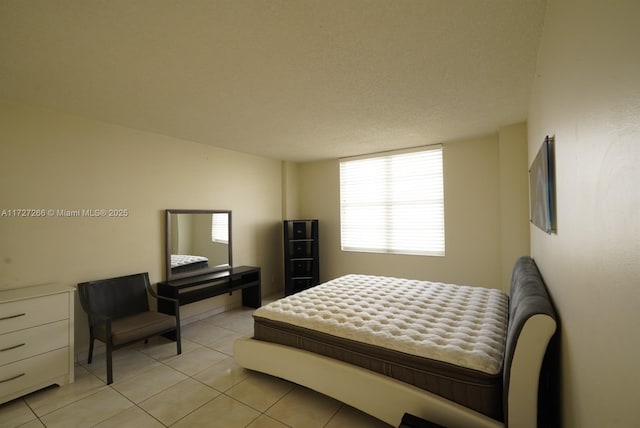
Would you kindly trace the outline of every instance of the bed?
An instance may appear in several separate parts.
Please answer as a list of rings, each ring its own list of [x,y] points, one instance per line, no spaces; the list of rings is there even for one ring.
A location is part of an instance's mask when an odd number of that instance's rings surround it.
[[[254,336],[236,341],[233,355],[240,366],[286,379],[335,398],[395,426],[406,412],[448,427],[521,427],[536,426],[539,371],[548,343],[556,329],[556,316],[537,268],[531,258],[523,257],[515,264],[509,297],[499,290],[367,275],[347,275],[277,301],[258,309],[254,314]]]
[[[208,267],[208,258],[203,256],[191,255],[175,254],[171,254],[170,263],[171,261],[171,273],[177,273],[188,272],[190,271]]]

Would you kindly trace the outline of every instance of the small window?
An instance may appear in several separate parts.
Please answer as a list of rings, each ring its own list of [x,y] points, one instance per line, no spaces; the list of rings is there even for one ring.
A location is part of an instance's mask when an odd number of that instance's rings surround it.
[[[224,243],[227,244],[229,243],[228,229],[228,221],[229,215],[226,213],[213,213],[212,216],[211,230],[212,242]]]
[[[445,256],[444,203],[443,164],[442,147],[438,146],[418,151],[398,153],[366,158],[345,159],[340,162],[341,249],[345,251],[374,252],[399,254]]]

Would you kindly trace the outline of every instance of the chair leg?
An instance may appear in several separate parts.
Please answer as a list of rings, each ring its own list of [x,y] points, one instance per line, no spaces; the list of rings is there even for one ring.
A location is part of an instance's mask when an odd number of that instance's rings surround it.
[[[91,364],[92,362],[93,353],[94,345],[94,340],[93,335],[90,335],[90,343],[88,357],[88,364]]]
[[[179,323],[179,321],[175,332],[176,336],[176,338],[177,354],[180,355],[181,353],[181,331]]]
[[[107,385],[109,385],[113,383],[113,378],[112,357],[112,347],[111,343],[107,343],[106,346],[106,352],[107,374]]]

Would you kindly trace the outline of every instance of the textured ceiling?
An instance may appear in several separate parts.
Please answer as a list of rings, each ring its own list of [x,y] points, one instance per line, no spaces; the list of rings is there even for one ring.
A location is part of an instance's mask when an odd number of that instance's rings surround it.
[[[456,140],[493,133],[501,126],[525,120],[544,14],[544,0],[226,0],[1,0],[0,5],[0,96],[143,130],[268,157],[296,161],[333,158]]]

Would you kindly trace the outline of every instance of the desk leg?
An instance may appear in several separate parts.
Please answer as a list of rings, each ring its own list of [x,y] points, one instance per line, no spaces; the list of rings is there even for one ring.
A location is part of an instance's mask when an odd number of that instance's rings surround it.
[[[159,312],[171,315],[175,315],[175,308],[173,303],[163,300],[157,299],[158,307],[158,312]],[[158,288],[157,292],[159,296],[169,297],[177,300],[178,296],[177,290],[170,287],[163,286],[162,284],[158,284]],[[178,340],[175,332],[171,332],[161,335],[170,340],[174,341]]]
[[[261,286],[260,282],[255,286],[242,289],[242,305],[248,307],[257,308],[261,307]]]

